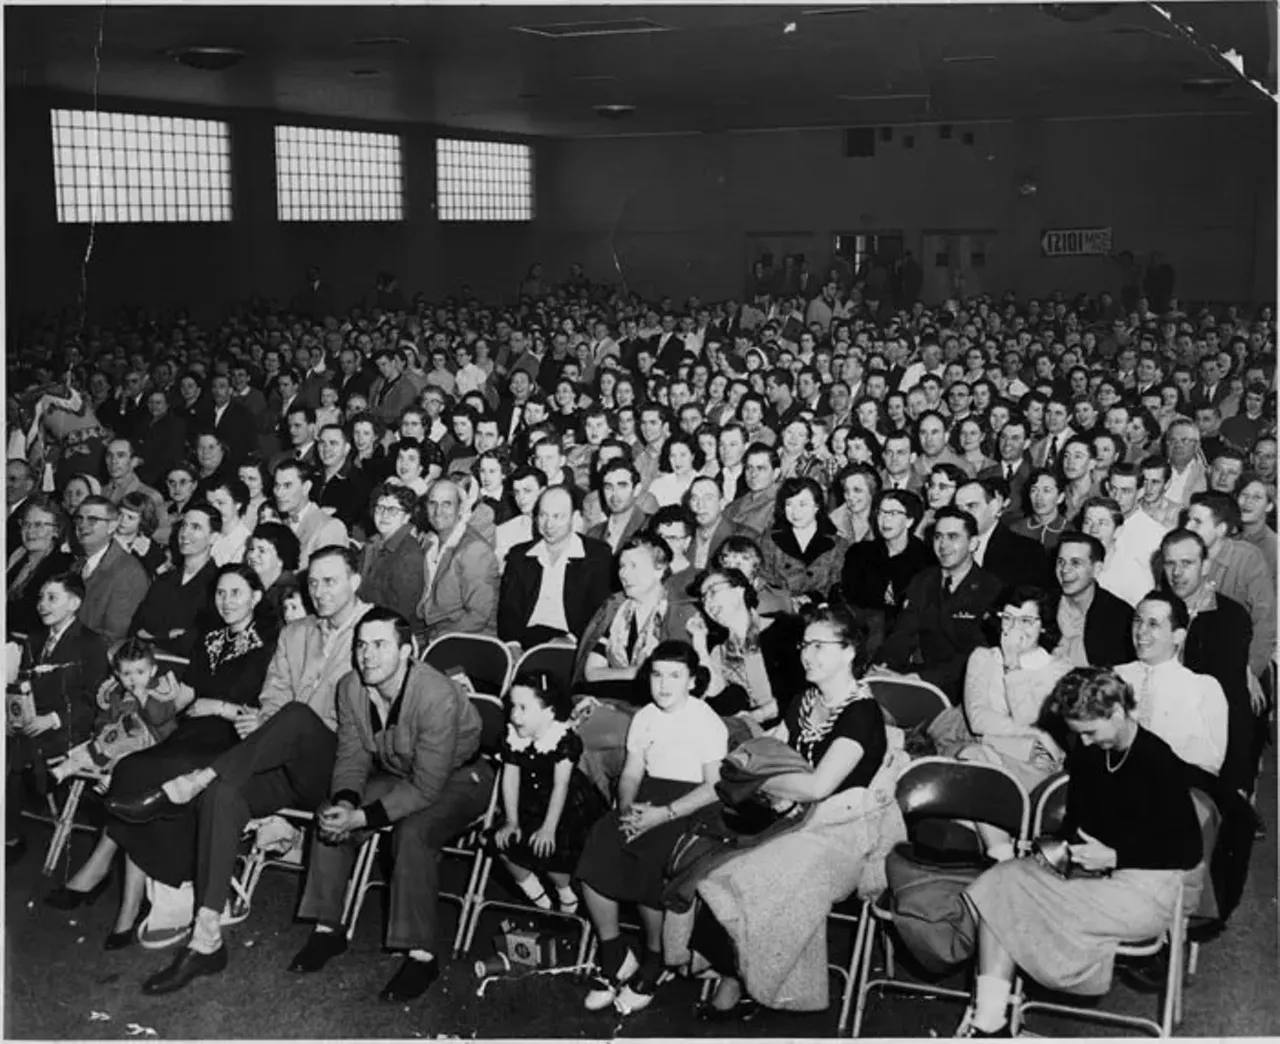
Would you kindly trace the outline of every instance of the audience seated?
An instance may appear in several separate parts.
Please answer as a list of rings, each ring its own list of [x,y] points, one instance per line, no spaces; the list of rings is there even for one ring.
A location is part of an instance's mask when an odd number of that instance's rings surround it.
[[[348,532],[343,522],[320,507],[311,497],[316,475],[315,469],[303,460],[285,460],[276,467],[273,473],[273,489],[274,503],[282,519],[299,539],[299,569],[306,569],[313,552],[322,547],[347,544]]]
[[[136,613],[146,596],[150,583],[146,571],[138,559],[113,539],[119,523],[119,508],[104,497],[90,496],[81,501],[73,516],[74,534],[79,553],[70,569],[84,578],[85,590],[78,615],[84,626],[111,642],[124,638]]]
[[[499,567],[491,545],[466,521],[461,489],[457,483],[443,478],[433,483],[425,499],[429,530],[424,535],[422,595],[414,613],[415,621],[421,620],[422,636],[428,642],[447,633],[495,634],[497,629]]]
[[[6,570],[6,616],[9,632],[28,635],[40,626],[38,607],[41,589],[45,581],[68,570],[73,561],[73,555],[60,549],[66,535],[67,517],[61,506],[50,497],[37,493],[25,495],[17,512],[20,516],[19,541],[9,544],[9,558]]]

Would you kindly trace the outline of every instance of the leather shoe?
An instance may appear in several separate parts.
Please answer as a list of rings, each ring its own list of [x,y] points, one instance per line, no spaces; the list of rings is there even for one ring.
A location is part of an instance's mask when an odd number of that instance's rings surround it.
[[[136,824],[144,824],[159,818],[176,816],[187,806],[175,804],[162,789],[157,788],[131,798],[106,798],[104,804],[108,814],[127,823]]]
[[[328,932],[317,932],[313,931],[301,950],[294,956],[288,968],[290,972],[307,974],[321,970],[329,960],[347,951],[347,941],[344,933],[340,931]]]
[[[432,985],[439,975],[439,960],[422,961],[406,956],[400,968],[379,994],[379,999],[390,1002],[412,1001],[418,998]]]
[[[45,896],[44,903],[51,908],[64,911],[72,911],[83,905],[92,905],[105,890],[110,881],[110,875],[106,875],[97,885],[87,891],[74,890],[62,885]]]
[[[146,980],[142,985],[142,993],[150,995],[160,995],[172,993],[182,989],[196,978],[220,973],[228,966],[228,950],[224,944],[211,954],[202,954],[185,947],[168,968]]]
[[[139,927],[145,920],[150,911],[151,905],[145,898],[140,907],[139,912],[132,925],[127,930],[109,933],[104,941],[103,949],[109,951],[115,951],[127,948],[133,945],[137,938],[137,931]]]

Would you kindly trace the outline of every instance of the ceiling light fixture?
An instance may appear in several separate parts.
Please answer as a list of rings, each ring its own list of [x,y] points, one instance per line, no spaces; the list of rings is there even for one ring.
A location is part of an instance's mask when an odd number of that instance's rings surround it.
[[[599,104],[592,107],[596,114],[605,119],[619,119],[632,116],[636,110],[636,106],[629,104]]]
[[[245,52],[235,48],[219,46],[189,46],[171,49],[168,53],[175,61],[188,67],[203,71],[222,71],[237,65],[245,56]]]
[[[516,26],[510,27],[515,31],[551,38],[570,38],[596,36],[636,34],[672,31],[671,27],[658,23],[646,18],[552,23],[542,25]]]

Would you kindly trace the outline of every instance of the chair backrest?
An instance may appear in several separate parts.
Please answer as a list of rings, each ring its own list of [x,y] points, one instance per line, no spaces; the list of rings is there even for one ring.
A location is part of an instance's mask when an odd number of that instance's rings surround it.
[[[574,666],[577,652],[576,647],[572,644],[551,642],[534,646],[524,652],[516,664],[513,676],[526,672],[549,674],[556,678],[563,686],[566,692],[571,691]]]
[[[1061,773],[1040,784],[1035,793],[1035,803],[1031,833],[1032,838],[1044,835],[1059,835],[1066,814],[1068,777],[1066,773]]]
[[[930,683],[914,679],[879,677],[865,679],[873,695],[898,728],[908,731],[922,724],[931,722],[937,715],[952,706],[942,691]]]
[[[997,766],[938,757],[925,757],[914,762],[902,773],[897,786],[897,799],[909,831],[914,823],[930,819],[976,821],[1000,828],[1018,840],[1026,838],[1030,819],[1028,798],[1024,788],[1009,772]]]
[[[470,697],[471,703],[481,717],[481,732],[480,749],[483,754],[493,755],[499,752],[507,725],[507,717],[506,708],[502,698],[485,693],[475,692]]]
[[[465,672],[476,692],[500,698],[504,695],[513,674],[513,657],[508,647],[497,639],[489,636],[469,634],[446,634],[432,642],[423,655],[423,661],[446,674],[459,670]]]

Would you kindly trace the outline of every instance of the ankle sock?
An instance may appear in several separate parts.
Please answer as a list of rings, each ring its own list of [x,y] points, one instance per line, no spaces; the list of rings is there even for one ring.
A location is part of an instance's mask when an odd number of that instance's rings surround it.
[[[317,922],[312,930],[316,934],[335,934],[337,929],[330,925]]]
[[[1011,990],[1010,982],[998,976],[978,975],[976,983],[973,1025],[984,1032],[994,1032],[1005,1025],[1007,1018],[1006,1011]]]
[[[540,909],[552,909],[551,898],[547,894],[539,878],[535,874],[531,873],[517,882],[522,892]]]
[[[570,885],[570,887],[557,887],[557,897],[560,910],[564,912],[575,912],[579,904],[578,895]]]
[[[206,908],[201,908],[198,912],[194,922],[189,948],[197,953],[206,955],[212,954],[222,946],[220,916],[219,912]]]
[[[408,957],[413,960],[425,963],[434,960],[434,955],[429,951],[418,949],[413,949],[408,952]]]

